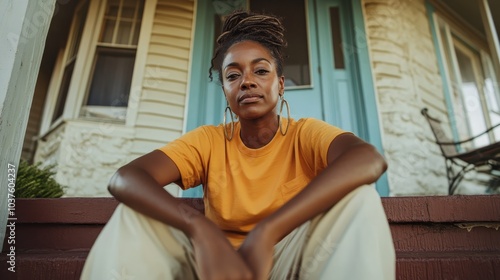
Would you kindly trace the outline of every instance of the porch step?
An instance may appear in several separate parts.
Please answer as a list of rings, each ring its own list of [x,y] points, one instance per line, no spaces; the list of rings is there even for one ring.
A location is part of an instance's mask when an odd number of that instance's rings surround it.
[[[397,257],[397,279],[467,279],[496,280],[500,278],[500,195],[490,196],[405,197],[381,199],[390,225]],[[99,233],[110,217],[118,202],[111,198],[62,198],[58,199],[16,199],[16,225],[15,229],[16,261],[16,273],[8,272],[8,243],[4,242],[3,251],[0,255],[0,279],[69,279],[78,279],[89,250]],[[181,198],[183,202],[203,212],[203,200]]]
[[[414,253],[406,252],[397,254],[397,279],[457,279],[456,275],[460,275],[460,279],[495,279],[500,273],[500,255],[496,252],[473,252],[434,252]],[[45,250],[43,251],[37,251],[21,252],[16,255],[16,263],[15,272],[9,272],[6,256],[2,254],[0,257],[1,268],[0,279],[17,280],[49,279],[52,280],[78,280],[89,250],[71,250],[65,251]]]
[[[490,252],[473,252],[432,252],[418,253],[406,252],[397,254],[397,279],[500,279],[500,255],[498,251]]]
[[[86,258],[88,254],[88,250],[69,250],[65,251],[53,250],[39,250],[35,251],[31,251],[16,253],[15,266],[15,272],[9,271],[8,257],[4,254],[0,255],[1,270],[0,275],[0,279],[17,280],[32,280],[36,279],[45,280],[69,280],[73,279],[78,280],[82,270]]]

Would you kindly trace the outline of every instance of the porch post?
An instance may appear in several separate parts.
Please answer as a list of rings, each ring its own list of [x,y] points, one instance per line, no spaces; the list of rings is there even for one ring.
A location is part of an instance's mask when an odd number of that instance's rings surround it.
[[[45,44],[46,37],[53,14],[56,0],[40,0],[36,1],[24,0],[0,1],[0,16],[1,20],[0,31],[0,51],[2,58],[0,65],[0,184],[0,249],[2,249],[7,223],[15,223],[14,219],[8,220],[15,217],[15,200],[8,201],[9,195],[13,195],[12,189],[13,183],[13,174],[17,174],[18,166],[36,82]],[[8,235],[15,234],[15,227],[8,227],[13,230]],[[10,207],[13,215],[8,216]]]
[[[488,43],[492,58],[492,61],[495,72],[497,82],[500,83],[500,47],[498,35],[497,31],[495,27],[493,17],[489,5],[488,0],[478,0],[479,8],[483,22],[484,27]],[[500,87],[498,84],[494,87]]]

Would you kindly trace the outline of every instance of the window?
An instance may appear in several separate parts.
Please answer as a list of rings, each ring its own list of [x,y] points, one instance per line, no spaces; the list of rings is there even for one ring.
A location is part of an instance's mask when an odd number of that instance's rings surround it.
[[[94,0],[80,0],[74,11],[70,33],[64,49],[60,51],[49,89],[50,100],[46,105],[47,112],[44,116],[43,130],[47,130],[59,124],[63,116],[71,119],[75,117],[125,121],[126,116],[139,37],[145,0],[110,0],[106,1]]]
[[[283,19],[283,24],[285,28],[285,37],[288,41],[288,46],[285,51],[287,56],[285,63],[284,71],[286,79],[285,86],[289,87],[310,85],[311,81],[309,57],[309,51],[306,14],[305,4],[305,0],[295,0],[287,1],[286,5],[278,1],[256,0],[250,0],[250,10],[260,12],[260,11],[281,16]]]
[[[67,57],[63,66],[64,68],[63,72],[62,79],[57,97],[53,115],[51,123],[56,122],[63,114],[64,108],[67,98],[70,84],[73,73],[83,31],[85,21],[88,9],[88,1],[84,1],[76,7],[75,16],[73,22],[73,26],[71,34],[68,45]]]
[[[455,117],[456,128],[459,138],[464,139],[474,136],[494,125],[500,123],[500,94],[496,85],[495,77],[490,57],[487,51],[476,46],[471,39],[469,40],[450,27],[444,20],[439,19],[439,37],[444,56],[445,63],[450,84],[448,85]],[[500,131],[495,131],[476,139],[473,144],[476,147],[483,146],[496,141],[500,140]]]
[[[141,24],[144,2],[143,0],[109,0],[106,5],[106,10],[103,19],[98,41],[96,45],[93,66],[87,94],[81,112],[81,116],[86,117],[94,117],[124,120],[126,116],[126,110],[128,102],[136,52]]]

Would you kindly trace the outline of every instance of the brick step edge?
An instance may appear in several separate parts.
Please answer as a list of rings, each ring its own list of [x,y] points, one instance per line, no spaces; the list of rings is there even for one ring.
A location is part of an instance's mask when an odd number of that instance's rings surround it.
[[[439,251],[432,251],[430,252],[396,252],[397,261],[422,261],[443,260],[458,261],[474,259],[488,259],[500,261],[500,251],[451,251],[447,252]],[[45,262],[47,263],[61,261],[69,261],[74,260],[76,261],[85,260],[90,250],[82,249],[79,250],[37,250],[16,252],[15,259],[16,259],[16,263],[28,261]],[[0,261],[2,265],[9,260],[9,256],[5,253],[0,253]]]
[[[397,252],[397,258],[406,259],[417,258],[450,258],[470,256],[470,257],[481,256],[489,256],[500,259],[500,251],[495,250],[493,251],[481,251],[456,250],[452,251],[425,251],[409,252],[407,251]],[[31,258],[40,258],[44,259],[46,258],[55,259],[73,257],[77,258],[80,257],[86,257],[90,250],[86,249],[60,250],[45,250],[24,250],[15,252],[16,257]],[[4,262],[7,258],[7,254],[5,252],[0,254],[0,260]]]
[[[500,279],[500,252],[432,252],[418,253],[404,252],[397,255],[396,271],[397,279],[467,279],[496,280]]]
[[[454,252],[416,252],[418,253],[406,252],[398,253],[396,266],[397,274],[397,279],[494,279],[500,279],[496,277],[500,274],[500,252],[480,252],[456,251]],[[7,258],[6,254],[0,254],[0,261],[1,264],[0,279],[18,280],[27,279],[49,279],[54,280],[63,279],[67,280],[74,279],[78,279],[89,251],[87,250],[68,250],[64,251],[48,250],[41,251],[29,251],[16,253],[16,273],[9,272],[7,269]]]
[[[36,251],[16,252],[15,269],[15,273],[8,270],[10,266],[8,262],[9,258],[4,252],[0,256],[0,279],[13,280],[26,280],[39,279],[62,280],[78,280],[82,270],[85,261],[89,251],[87,250],[70,250],[64,251],[49,250],[45,251]]]
[[[396,256],[398,260],[409,260],[416,259],[414,260],[423,259],[461,259],[476,258],[480,257],[483,258],[487,258],[498,259],[500,262],[500,251],[459,251],[443,251],[407,252],[408,251],[402,252],[397,252]]]
[[[400,252],[396,253],[397,262],[431,262],[437,260],[453,261],[480,260],[489,260],[497,262],[500,264],[500,252],[496,251],[452,251],[448,252],[436,251],[430,252]],[[51,263],[56,263],[60,261],[66,262],[73,261],[80,262],[85,260],[90,250],[82,249],[80,250],[43,250],[16,252],[16,264],[25,264],[25,262],[33,262],[50,264]],[[1,267],[7,262],[8,262],[9,258],[4,252],[0,256]]]

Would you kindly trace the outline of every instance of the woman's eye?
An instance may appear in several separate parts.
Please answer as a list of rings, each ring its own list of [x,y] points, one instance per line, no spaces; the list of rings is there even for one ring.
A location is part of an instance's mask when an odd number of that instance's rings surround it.
[[[235,74],[230,74],[226,76],[226,79],[230,81],[233,80],[235,80],[238,76],[238,74],[237,74],[233,73]]]
[[[260,69],[256,71],[257,74],[262,75],[266,74],[270,71],[264,69]]]

